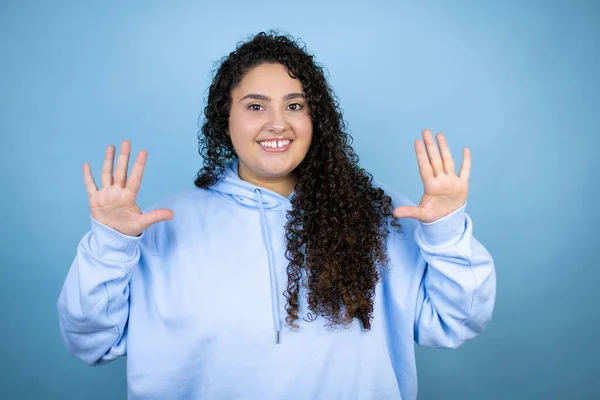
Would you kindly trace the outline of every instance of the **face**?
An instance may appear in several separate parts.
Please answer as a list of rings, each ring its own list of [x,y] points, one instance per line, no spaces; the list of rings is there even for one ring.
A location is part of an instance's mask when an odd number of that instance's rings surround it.
[[[280,64],[262,64],[250,70],[243,78],[238,86],[232,90],[229,120],[229,135],[239,159],[239,174],[242,179],[281,193],[293,191],[294,182],[293,171],[301,163],[308,151],[312,138],[312,122],[308,112],[308,105],[304,96],[301,82],[297,79],[291,78],[284,66]]]

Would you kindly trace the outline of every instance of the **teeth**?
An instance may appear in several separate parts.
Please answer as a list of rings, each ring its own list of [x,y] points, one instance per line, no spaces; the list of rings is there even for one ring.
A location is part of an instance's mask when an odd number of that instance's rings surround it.
[[[266,141],[260,142],[260,145],[265,146],[263,147],[280,148],[288,145],[292,142],[289,140],[281,140],[277,141]]]

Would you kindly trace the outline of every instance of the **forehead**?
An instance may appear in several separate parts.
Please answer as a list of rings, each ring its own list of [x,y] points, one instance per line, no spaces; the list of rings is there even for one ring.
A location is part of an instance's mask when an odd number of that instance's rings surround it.
[[[253,68],[246,73],[238,85],[233,91],[233,95],[244,95],[249,93],[268,94],[280,94],[284,95],[293,92],[303,92],[302,84],[299,79],[292,78],[285,67],[280,64],[270,64],[261,64]]]

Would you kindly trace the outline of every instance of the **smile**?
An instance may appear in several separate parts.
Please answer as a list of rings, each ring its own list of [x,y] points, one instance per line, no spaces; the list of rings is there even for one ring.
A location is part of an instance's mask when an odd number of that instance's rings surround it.
[[[264,141],[258,142],[261,147],[265,150],[269,152],[279,152],[286,151],[290,146],[292,142],[291,140],[273,140],[271,141]]]

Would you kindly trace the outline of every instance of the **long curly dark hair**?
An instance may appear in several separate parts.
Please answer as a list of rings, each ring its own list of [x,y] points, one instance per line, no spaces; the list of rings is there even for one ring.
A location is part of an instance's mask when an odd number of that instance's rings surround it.
[[[351,147],[352,139],[347,132],[339,102],[327,82],[323,69],[306,50],[304,43],[289,36],[270,31],[257,34],[221,60],[208,92],[208,98],[204,113],[205,120],[199,134],[199,152],[205,161],[195,180],[196,187],[207,188],[214,184],[221,176],[229,159],[237,156],[228,134],[228,122],[232,91],[250,69],[264,63],[279,63],[286,67],[291,77],[299,79],[302,83],[313,125],[312,143],[304,159],[294,172],[297,179],[291,209],[287,214],[286,233],[288,268],[288,283],[285,293],[288,325],[297,329],[300,283],[307,289],[308,314],[306,320],[314,320],[318,314],[327,319],[326,326],[349,325],[355,317],[360,320],[364,329],[370,330],[376,284],[389,261],[386,254],[389,217],[393,226],[400,227],[392,212],[391,198],[372,184],[373,177],[359,166],[357,156]],[[302,267],[306,276],[302,280]]]

